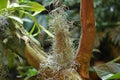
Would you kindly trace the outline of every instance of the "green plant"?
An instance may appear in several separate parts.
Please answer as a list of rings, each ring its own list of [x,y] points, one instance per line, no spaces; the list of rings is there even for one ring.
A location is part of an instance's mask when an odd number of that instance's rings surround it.
[[[8,4],[8,0],[4,0],[4,2],[5,4],[1,5],[0,6],[0,33],[1,31],[0,40],[1,38],[0,42],[1,46],[5,46],[2,48],[9,49],[9,51],[6,50],[6,54],[1,48],[0,51],[3,53],[0,53],[0,54],[4,53],[9,56],[5,56],[8,57],[8,62],[7,67],[8,65],[10,69],[17,66],[15,65],[19,65],[18,66],[22,65],[20,64],[25,65],[24,58],[24,54],[22,54],[26,51],[24,51],[26,47],[27,46],[29,50],[33,50],[33,47],[32,49],[31,44],[27,44],[22,42],[21,40],[25,40],[26,42],[26,40],[22,38],[25,36],[33,43],[33,46],[37,46],[37,48],[40,47],[40,43],[39,42],[35,37],[40,34],[42,30],[47,33],[50,37],[54,37],[53,34],[52,34],[46,29],[38,23],[36,18],[35,17],[36,15],[45,10],[46,10],[45,7],[40,4],[36,2],[30,2],[32,1],[25,2],[27,1],[21,1],[17,3],[10,3],[7,7],[6,3],[7,5]],[[33,20],[34,24],[34,27],[33,25],[30,31],[25,30],[24,25],[23,27],[24,22],[23,18],[25,17],[23,16],[27,16],[29,17]],[[17,62],[16,58],[18,58],[21,63],[22,64],[17,63],[17,64],[14,63]],[[29,78],[34,75],[31,73],[31,74],[26,77]],[[37,29],[36,33],[33,33],[35,30],[36,27]],[[40,48],[39,49],[42,53],[42,49]],[[36,57],[40,57],[42,56],[38,56]],[[32,72],[30,71],[27,73]],[[38,73],[33,74],[35,75],[36,74]],[[23,70],[19,71],[20,72]],[[24,75],[23,77],[25,77]],[[16,47],[17,46],[19,47]],[[22,77],[22,74],[21,75]]]

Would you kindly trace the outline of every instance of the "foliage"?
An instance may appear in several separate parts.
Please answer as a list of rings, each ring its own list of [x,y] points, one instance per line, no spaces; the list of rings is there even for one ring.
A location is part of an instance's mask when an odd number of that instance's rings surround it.
[[[41,30],[45,31],[46,33],[52,37],[54,37],[50,32],[38,23],[35,17],[35,15],[36,15],[45,10],[46,10],[45,7],[44,7],[40,4],[36,2],[34,2],[28,1],[27,3],[22,1],[19,3],[11,3],[8,7],[5,5],[8,4],[8,0],[3,0],[6,1],[5,4],[1,5],[0,6],[1,10],[0,8],[0,31],[1,31],[3,35],[0,35],[1,40],[0,41],[3,46],[7,48],[10,48],[10,51],[6,51],[7,54],[5,55],[8,55],[8,63],[6,65],[11,69],[17,65],[20,65],[17,61],[16,63],[16,61],[20,60],[21,64],[23,64],[24,67],[25,62],[23,60],[23,55],[22,55],[24,51],[22,50],[23,49],[22,46],[20,50],[20,48],[16,48],[17,43],[19,45],[21,45],[19,44],[24,45],[23,43],[16,42],[21,39],[22,35],[28,36],[29,38],[37,44],[39,45],[38,39],[37,41],[34,37],[35,36],[36,36],[40,34]],[[30,31],[31,32],[28,32],[24,29],[23,24],[24,22],[22,18],[24,18],[24,15],[28,16],[34,21],[34,25]],[[31,69],[28,68],[28,72],[27,75],[23,75],[21,74],[22,77],[30,78],[30,77],[35,75],[37,74],[35,70]],[[37,31],[34,35],[33,32],[35,31],[35,27],[37,28]],[[3,55],[3,51],[1,49],[0,51],[2,51],[2,53],[0,53],[1,54]],[[13,41],[14,38],[14,41],[12,45],[11,42]],[[20,72],[19,75],[22,71],[22,70],[18,71]],[[15,75],[17,74],[13,73],[11,73]],[[22,52],[23,51],[22,54],[21,54],[21,50]],[[29,13],[32,12],[33,14]],[[3,71],[2,74],[4,75]],[[18,60],[15,59],[18,58]],[[20,66],[16,66],[18,67]],[[25,72],[24,70],[23,72]],[[9,74],[8,72],[7,74]]]
[[[119,24],[120,19],[119,15],[120,15],[118,6],[120,6],[119,1],[119,0],[114,1],[112,0],[107,1],[101,0],[95,0],[94,6],[95,8],[95,13],[96,23],[97,31],[99,32],[96,34],[100,36],[96,36],[96,40],[97,38],[95,45],[96,46],[104,39],[108,37],[109,42],[110,41],[115,45],[116,45],[120,46],[119,43],[120,40],[119,35],[120,35],[118,31],[116,31],[120,29],[119,28],[120,22]],[[117,30],[115,29],[116,27],[117,29]],[[98,46],[100,46],[99,44]]]
[[[0,1],[1,2],[3,3],[0,5],[0,9],[6,8],[8,3],[7,4],[8,0],[3,0],[5,1],[1,0]]]
[[[6,65],[10,67],[8,68],[12,68],[18,66],[16,70],[17,70],[19,74],[15,74],[26,78],[27,79],[37,74],[36,70],[34,68],[28,67],[23,56],[23,47],[20,48],[22,49],[15,48],[19,45],[20,46],[23,45],[22,40],[21,42],[19,33],[23,33],[37,44],[41,47],[39,48],[43,48],[48,51],[49,51],[49,47],[51,46],[51,42],[47,39],[48,37],[55,38],[53,34],[46,29],[51,26],[47,23],[50,21],[51,16],[48,15],[49,9],[50,11],[54,8],[53,4],[53,0],[18,0],[18,3],[10,3],[10,5],[8,5],[8,0],[0,0],[1,4],[0,3],[0,49],[0,54],[8,54],[7,56],[9,61],[8,62],[6,58],[5,60],[6,64],[2,64],[2,69],[4,70],[3,66]],[[95,60],[93,62],[95,61],[108,62],[108,61],[117,57],[120,56],[120,50],[119,52],[120,44],[120,10],[119,5],[120,7],[120,1],[118,0],[107,0],[109,1],[103,0],[94,0],[94,6],[96,25],[97,30],[96,35],[95,48],[97,49],[93,55]],[[66,18],[74,22],[67,22],[74,25],[70,25],[70,31],[72,34],[75,49],[78,45],[78,41],[80,29],[78,28],[81,26],[79,22],[80,22],[79,15],[79,6],[80,0],[63,0],[63,5],[66,5],[66,13],[68,14]],[[113,74],[111,75],[113,76],[109,76],[108,80],[110,79],[114,79],[119,78],[120,73],[115,71],[114,75],[108,68],[105,71],[106,67],[105,66],[103,70],[101,70],[97,65],[95,70],[97,71],[98,75],[103,75],[103,73],[108,71],[107,75]],[[8,43],[12,43],[16,41],[18,41],[21,43],[10,44],[15,46],[10,49],[10,51],[5,47],[1,48],[1,45]],[[108,63],[101,65],[104,66],[108,65],[107,66],[116,70],[115,67],[118,67],[119,64],[115,63],[107,64]],[[15,39],[17,38],[14,36],[10,36],[15,33],[19,39]],[[20,53],[17,53],[11,49],[15,49]],[[99,74],[98,69],[99,71],[99,68],[102,73]],[[13,30],[18,29],[17,33]],[[11,37],[15,38],[12,42]],[[13,33],[10,32],[10,29],[12,29]],[[18,32],[20,28],[21,32]],[[99,57],[96,56],[96,52],[97,54]],[[46,7],[48,11],[44,11],[46,10]],[[38,42],[38,40],[39,36],[40,38]],[[26,29],[25,31],[22,29]],[[11,45],[7,45],[7,47],[9,46]],[[44,5],[45,7],[41,6]],[[1,37],[1,36],[5,36],[3,37]],[[22,68],[19,67],[22,66]],[[46,34],[43,33],[45,32]],[[92,65],[93,66],[96,64]]]
[[[120,78],[119,74],[120,76],[119,71],[120,73],[120,64],[116,63],[108,63],[104,64],[94,67],[97,72],[99,76],[102,80],[106,80],[107,78],[107,80],[112,79],[119,79]]]
[[[108,78],[107,79],[107,80],[116,79],[120,79],[120,73],[117,73],[112,76]]]

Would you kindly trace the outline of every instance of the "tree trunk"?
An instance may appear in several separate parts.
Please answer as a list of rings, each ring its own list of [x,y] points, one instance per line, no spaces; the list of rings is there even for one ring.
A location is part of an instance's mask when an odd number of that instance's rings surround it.
[[[82,32],[80,39],[79,45],[77,53],[77,57],[76,60],[79,65],[77,66],[77,70],[79,74],[80,74],[83,79],[84,80],[89,80],[89,67],[91,56],[92,50],[94,45],[95,29],[94,13],[93,2],[93,0],[81,0],[81,8],[80,6],[81,16],[80,14],[81,18],[82,30],[81,34]]]

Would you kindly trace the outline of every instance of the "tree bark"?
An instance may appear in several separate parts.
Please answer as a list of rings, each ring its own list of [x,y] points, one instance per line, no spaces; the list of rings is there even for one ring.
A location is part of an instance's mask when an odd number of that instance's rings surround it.
[[[94,15],[93,0],[81,0],[81,8],[80,6],[81,15],[80,13],[81,18],[82,30],[80,40],[78,49],[77,53],[77,57],[76,60],[79,65],[77,66],[77,70],[80,75],[83,79],[84,80],[89,80],[89,69],[90,65],[89,67],[91,56],[92,50],[94,45],[95,31],[95,26]]]

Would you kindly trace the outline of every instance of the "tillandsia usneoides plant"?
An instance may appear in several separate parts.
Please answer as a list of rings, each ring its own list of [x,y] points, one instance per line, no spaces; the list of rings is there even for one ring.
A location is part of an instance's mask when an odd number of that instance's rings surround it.
[[[78,76],[76,71],[75,70],[74,68],[73,70],[74,64],[75,54],[72,44],[72,39],[70,38],[70,34],[69,29],[71,24],[69,24],[69,20],[67,20],[67,13],[65,11],[65,7],[61,6],[60,7],[56,7],[53,11],[51,11],[50,15],[51,19],[49,21],[51,22],[49,23],[52,28],[54,36],[55,36],[53,40],[52,51],[49,53],[52,53],[48,56],[47,61],[47,62],[42,64],[41,62],[40,65],[40,70],[39,68],[40,75],[42,75],[41,79],[50,80],[48,79],[52,80],[70,80],[72,79],[69,77],[68,77],[69,75],[72,76],[73,74]],[[64,74],[64,73],[69,73],[65,75]],[[55,0],[56,3],[57,0]],[[67,77],[67,79],[65,78],[66,77]],[[78,80],[80,80],[79,78]],[[58,2],[59,4],[59,1]]]
[[[71,40],[69,30],[70,26],[69,23],[66,17],[67,15],[65,11],[64,12],[64,7],[60,7],[56,8],[53,12],[52,10],[51,15],[52,19],[50,23],[52,26],[54,30],[54,33],[55,37],[53,42],[53,46],[52,49],[53,47],[53,52],[55,56],[55,58],[58,64],[62,65],[60,66],[65,68],[67,67],[70,67],[71,64],[74,60],[74,53],[72,45],[72,38]]]

